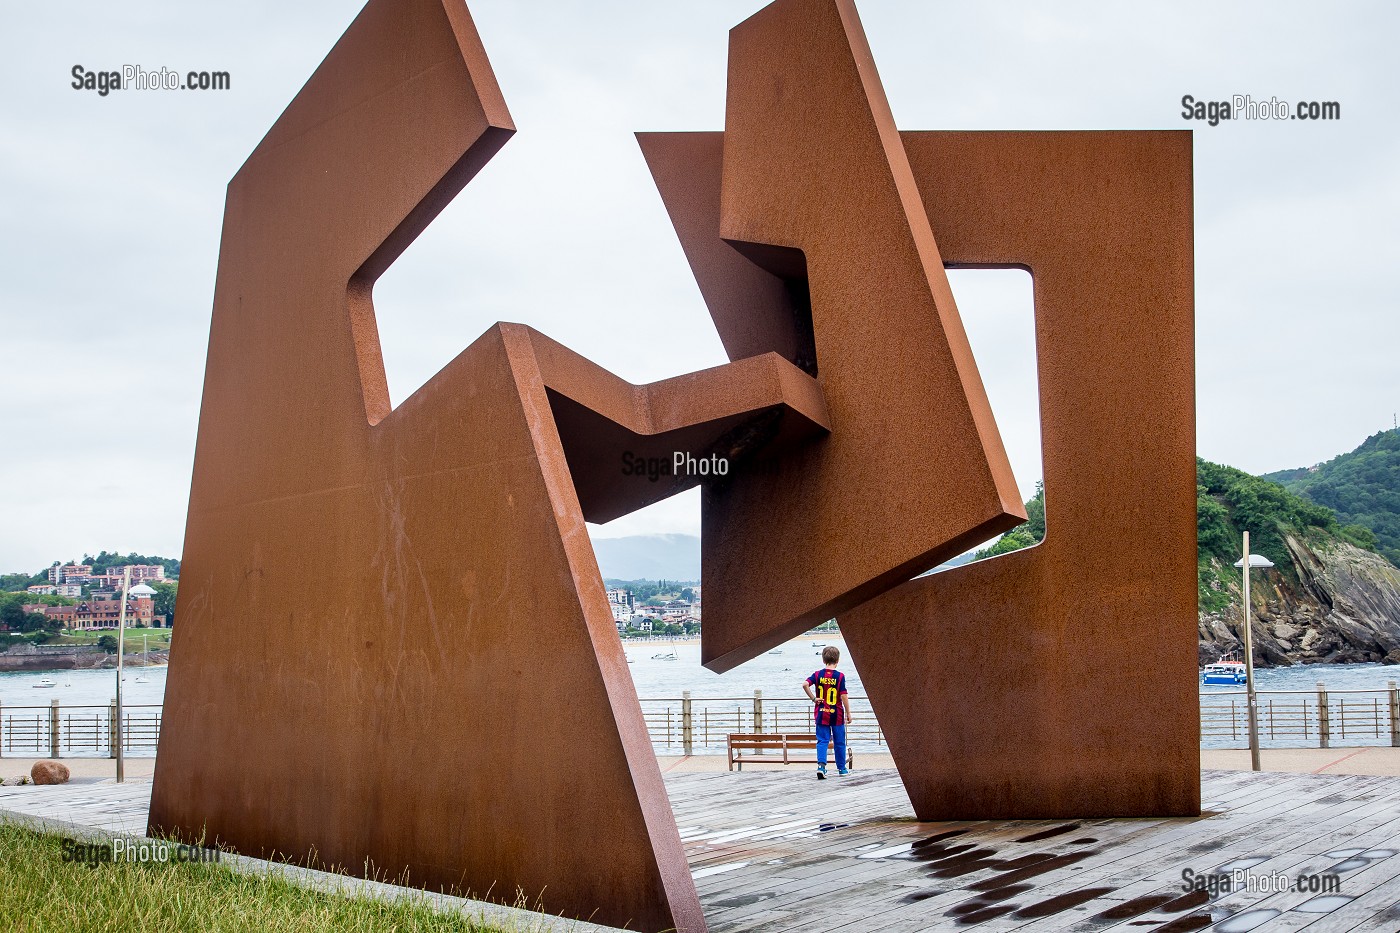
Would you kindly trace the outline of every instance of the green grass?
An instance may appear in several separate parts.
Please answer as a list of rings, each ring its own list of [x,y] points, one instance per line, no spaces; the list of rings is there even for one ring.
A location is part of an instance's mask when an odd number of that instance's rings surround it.
[[[495,930],[460,915],[436,911],[417,896],[391,901],[323,893],[295,885],[273,874],[241,874],[219,865],[103,863],[92,866],[63,862],[62,837],[34,832],[0,820],[0,913],[5,929],[29,933],[118,933],[133,930],[209,931],[213,933],[315,933],[350,930],[378,933],[484,933]]]
[[[128,627],[125,632],[125,651],[128,656],[135,655],[139,656],[143,649],[143,634],[151,652],[168,650],[173,629],[163,628],[135,629]],[[102,635],[111,635],[115,640],[116,630],[94,630],[68,631],[46,643],[52,645],[94,645]]]

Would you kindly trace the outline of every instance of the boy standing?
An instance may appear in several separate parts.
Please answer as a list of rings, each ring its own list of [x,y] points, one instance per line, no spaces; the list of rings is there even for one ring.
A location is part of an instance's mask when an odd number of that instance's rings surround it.
[[[838,775],[847,775],[846,725],[851,721],[845,676],[835,668],[840,658],[839,648],[829,644],[822,651],[823,669],[816,671],[805,680],[802,688],[815,705],[816,738],[818,763],[817,777],[820,781],[826,778],[828,744],[834,741]]]

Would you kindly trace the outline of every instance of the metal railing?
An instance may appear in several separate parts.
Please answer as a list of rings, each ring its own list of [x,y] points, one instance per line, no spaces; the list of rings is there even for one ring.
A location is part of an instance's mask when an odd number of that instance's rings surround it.
[[[732,733],[752,733],[811,732],[814,728],[813,706],[810,700],[793,698],[766,701],[760,689],[750,696],[728,697],[693,697],[687,690],[680,697],[640,699],[643,716],[654,747],[660,753],[692,754],[698,751],[717,751],[726,748],[726,737]],[[867,697],[849,695],[853,719],[847,731],[848,742],[857,750],[879,749],[885,747],[885,739]]]
[[[1400,748],[1400,689],[1393,680],[1385,690],[1330,690],[1320,682],[1313,691],[1258,691],[1260,742],[1273,747],[1387,745]],[[745,696],[696,697],[687,691],[677,697],[641,698],[642,715],[655,750],[662,754],[691,754],[723,750],[730,733],[812,732],[813,705],[804,698],[766,699],[761,690]],[[48,705],[0,705],[0,757],[116,756],[112,741],[116,716],[116,705],[63,706],[56,699]],[[1247,746],[1248,731],[1246,695],[1243,689],[1199,694],[1202,746],[1219,748]],[[161,724],[161,704],[124,705],[121,732],[125,754],[155,755]],[[883,750],[887,743],[867,697],[851,695],[852,719],[847,739],[856,751]]]
[[[1260,745],[1276,747],[1386,745],[1400,748],[1400,692],[1394,680],[1383,690],[1330,690],[1320,681],[1313,690],[1285,691],[1257,691]],[[1248,709],[1244,689],[1201,694],[1201,732],[1203,744],[1215,747],[1248,747]]]
[[[117,757],[112,739],[117,721],[116,704],[62,706],[57,699],[47,705],[0,705],[0,757]],[[124,755],[155,755],[162,716],[161,704],[123,704],[120,733]]]

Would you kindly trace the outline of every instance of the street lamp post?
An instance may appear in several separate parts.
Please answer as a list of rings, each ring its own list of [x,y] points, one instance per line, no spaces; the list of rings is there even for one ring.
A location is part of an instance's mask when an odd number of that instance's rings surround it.
[[[1248,726],[1252,770],[1261,771],[1258,725],[1258,713],[1254,677],[1252,638],[1252,609],[1250,597],[1250,571],[1253,567],[1266,569],[1275,566],[1267,558],[1250,553],[1249,531],[1244,531],[1243,536],[1243,558],[1235,563],[1235,567],[1243,569],[1243,636],[1245,661]]]
[[[124,659],[124,635],[127,603],[130,580],[130,566],[124,568],[119,619],[119,627],[117,661],[117,674],[115,700],[115,719],[112,738],[116,749],[116,781],[120,783],[124,782],[124,760],[122,718],[122,682]]]

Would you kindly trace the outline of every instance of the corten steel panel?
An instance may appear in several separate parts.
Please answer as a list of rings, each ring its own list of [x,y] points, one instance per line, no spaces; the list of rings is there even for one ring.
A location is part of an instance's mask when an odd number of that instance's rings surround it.
[[[730,358],[777,351],[815,374],[830,409],[831,436],[738,470],[730,483],[705,485],[702,498],[703,572],[707,586],[702,654],[705,665],[720,672],[921,572],[1024,519],[1024,512],[916,186],[851,0],[777,0],[731,31],[726,127],[722,134],[644,134],[641,143]]]
[[[1033,275],[1047,535],[1039,546],[916,580],[841,616],[841,627],[920,819],[1196,815],[1200,808],[1195,630],[1197,625],[1191,136],[1186,132],[930,132],[902,134],[944,261],[955,267],[1026,267]]]
[[[545,909],[643,929],[703,930],[703,919],[586,532],[585,516],[627,511],[655,498],[655,485],[620,476],[621,452],[726,451],[742,459],[764,445],[811,443],[830,427],[816,381],[776,353],[644,387],[632,387],[523,326],[495,325],[398,408],[390,411],[370,294],[375,279],[510,135],[512,124],[466,9],[452,0],[371,0],[232,181],[228,191],[166,710],[152,796],[150,830],[218,840],[244,852],[307,856],[354,871],[371,869],[419,885],[541,897]]]

